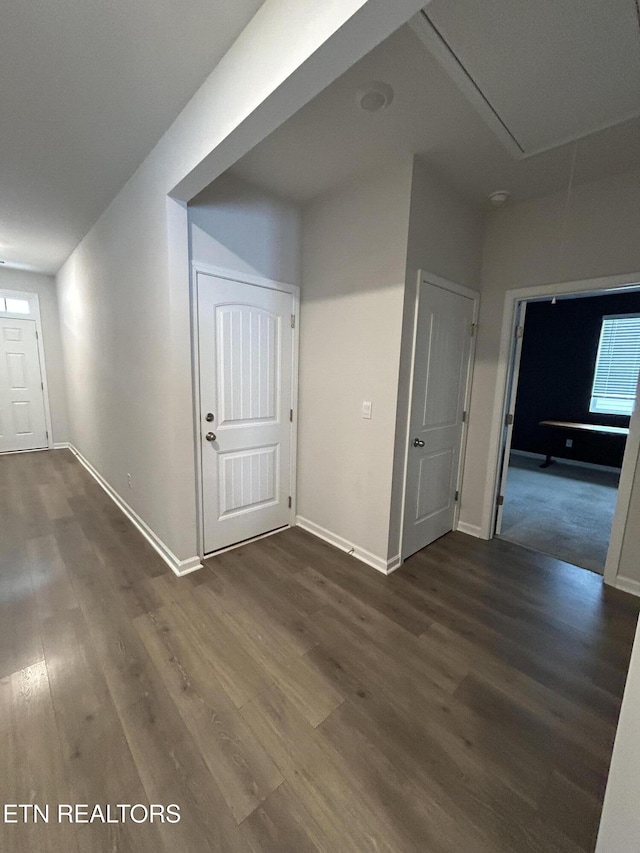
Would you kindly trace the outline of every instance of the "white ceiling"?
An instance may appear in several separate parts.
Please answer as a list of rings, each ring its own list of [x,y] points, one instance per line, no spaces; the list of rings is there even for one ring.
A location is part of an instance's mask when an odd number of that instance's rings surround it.
[[[490,191],[506,188],[517,201],[566,189],[574,150],[574,142],[524,159],[514,158],[449,75],[408,25],[395,33],[236,164],[232,170],[240,176],[282,196],[304,203],[358,173],[363,173],[398,157],[419,154],[472,201],[485,202]],[[634,118],[582,138],[577,143],[574,182],[579,183],[640,168],[640,119]],[[388,82],[396,92],[388,108],[376,113],[363,112],[356,103],[357,88],[376,80]],[[551,85],[563,87],[569,98],[580,91],[581,82],[568,67],[557,69]],[[607,41],[600,60],[614,57],[619,46],[616,40]],[[613,86],[627,84],[627,80],[618,80],[619,66],[613,61],[607,66],[613,76]],[[469,0],[448,0],[452,9]],[[503,73],[517,76],[518,69],[510,66]],[[546,12],[551,14],[550,3],[544,2]],[[515,0],[498,0],[508,6]],[[473,32],[479,40],[482,35],[477,28]],[[528,4],[523,1],[516,4],[519,8]]]
[[[535,0],[482,0],[434,0],[423,10],[435,33],[450,51],[450,63],[458,64],[458,73],[467,76],[475,85],[485,110],[491,110],[523,154],[530,154],[551,148],[640,115],[640,10],[635,0]]]
[[[3,0],[0,23],[0,257],[8,265],[45,272],[55,272],[143,159],[260,6],[262,0],[100,0]],[[277,193],[304,202],[352,175],[402,155],[421,154],[470,198],[481,201],[493,190],[506,187],[519,200],[566,187],[573,148],[567,145],[517,162],[506,150],[450,76],[407,26],[391,37],[244,158],[233,170]],[[640,55],[632,53],[634,0],[545,0],[532,4],[527,0],[434,0],[428,7],[456,46],[461,59],[471,54],[484,85],[504,95],[505,113],[518,104],[519,86],[524,87],[518,119],[537,145],[546,140],[534,136],[551,130],[561,135],[557,94],[581,102],[580,126],[571,133],[618,119],[637,104],[640,75],[628,73]],[[575,182],[640,168],[640,120],[635,118],[583,138],[578,143]],[[542,11],[548,29],[550,16],[560,15],[558,27],[579,57],[587,46],[600,74],[598,86],[561,59],[557,45],[532,30],[531,9]],[[370,80],[388,81],[396,91],[392,104],[380,113],[365,113],[356,106],[355,91]],[[594,14],[573,31],[566,11],[587,8]],[[547,91],[554,95],[551,117],[540,115]],[[501,20],[500,6],[520,9],[523,16]],[[585,93],[596,95],[585,124]],[[518,49],[508,52],[505,39],[519,37]],[[494,56],[501,58],[497,66],[482,63]],[[535,82],[536,56],[542,77]],[[501,27],[484,25],[493,17]],[[482,8],[488,18],[475,20]],[[533,92],[536,108],[528,109]],[[519,63],[526,46],[526,63]]]
[[[8,265],[44,272],[55,272],[148,153],[261,5],[263,0],[80,0],[3,0],[0,16],[0,258]]]

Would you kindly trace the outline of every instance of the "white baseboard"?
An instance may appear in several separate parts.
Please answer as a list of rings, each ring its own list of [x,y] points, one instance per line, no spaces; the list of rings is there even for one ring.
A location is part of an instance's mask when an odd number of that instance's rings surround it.
[[[403,563],[400,553],[392,558],[387,561],[387,569],[386,573],[390,574],[398,569]]]
[[[55,450],[64,449],[69,449],[69,442],[61,442],[59,443],[54,443],[51,447],[35,448],[22,450],[10,451],[2,452],[0,455],[12,455],[24,453],[44,452],[51,449]]]
[[[553,456],[553,464],[568,465],[583,468],[614,473],[620,473],[622,468],[601,465],[560,457]],[[511,454],[527,458],[538,459],[542,461],[546,459],[546,455],[525,451],[515,450],[511,449]]]
[[[402,563],[399,555],[387,560],[377,556],[317,524],[301,516],[296,516],[296,525],[363,562],[380,572],[387,575],[396,570]]]
[[[201,558],[196,556],[180,561],[158,536],[154,532],[121,497],[77,449],[70,443],[69,449],[124,514],[147,540],[177,576],[182,576],[202,568]]]
[[[462,521],[458,521],[456,529],[458,531],[477,538],[484,538],[482,534],[482,530],[480,526],[470,524]]]
[[[622,576],[617,576],[615,583],[615,588],[634,595],[640,597],[640,581]]]
[[[45,452],[50,449],[47,447],[42,448],[37,448],[20,450],[10,451],[1,451],[0,456],[4,457],[5,456],[22,454],[33,453]]]

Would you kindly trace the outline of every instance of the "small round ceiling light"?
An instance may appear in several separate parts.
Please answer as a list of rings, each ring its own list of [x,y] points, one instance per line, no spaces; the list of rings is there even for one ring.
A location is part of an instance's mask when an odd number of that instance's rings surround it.
[[[363,86],[358,89],[356,95],[357,101],[362,110],[369,112],[375,112],[385,108],[392,102],[394,95],[392,87],[387,83],[380,81],[374,81]]]
[[[510,196],[510,192],[506,190],[498,190],[493,192],[489,195],[489,199],[492,204],[497,207],[505,204],[509,200]]]

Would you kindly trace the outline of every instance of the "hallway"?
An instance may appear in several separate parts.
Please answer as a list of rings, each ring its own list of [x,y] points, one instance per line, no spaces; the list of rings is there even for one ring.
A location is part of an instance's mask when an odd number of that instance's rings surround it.
[[[2,825],[0,848],[13,851],[179,851],[183,853],[328,853],[359,852],[575,853],[593,850],[639,600],[603,586],[599,576],[500,540],[485,542],[457,533],[446,535],[387,578],[296,528],[209,560],[204,570],[177,580],[68,450],[0,457],[0,715],[2,734],[0,787],[4,803],[178,804],[180,823],[71,825],[63,823]]]

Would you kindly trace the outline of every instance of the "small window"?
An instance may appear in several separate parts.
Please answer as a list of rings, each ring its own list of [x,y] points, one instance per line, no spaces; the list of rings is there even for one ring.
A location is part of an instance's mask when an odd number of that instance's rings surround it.
[[[19,314],[30,315],[30,309],[29,300],[6,298],[6,307],[4,310],[8,313]]]
[[[640,369],[640,315],[616,315],[603,318],[595,369],[591,400],[589,409],[591,413],[601,414],[632,415],[636,397],[638,377]]]

